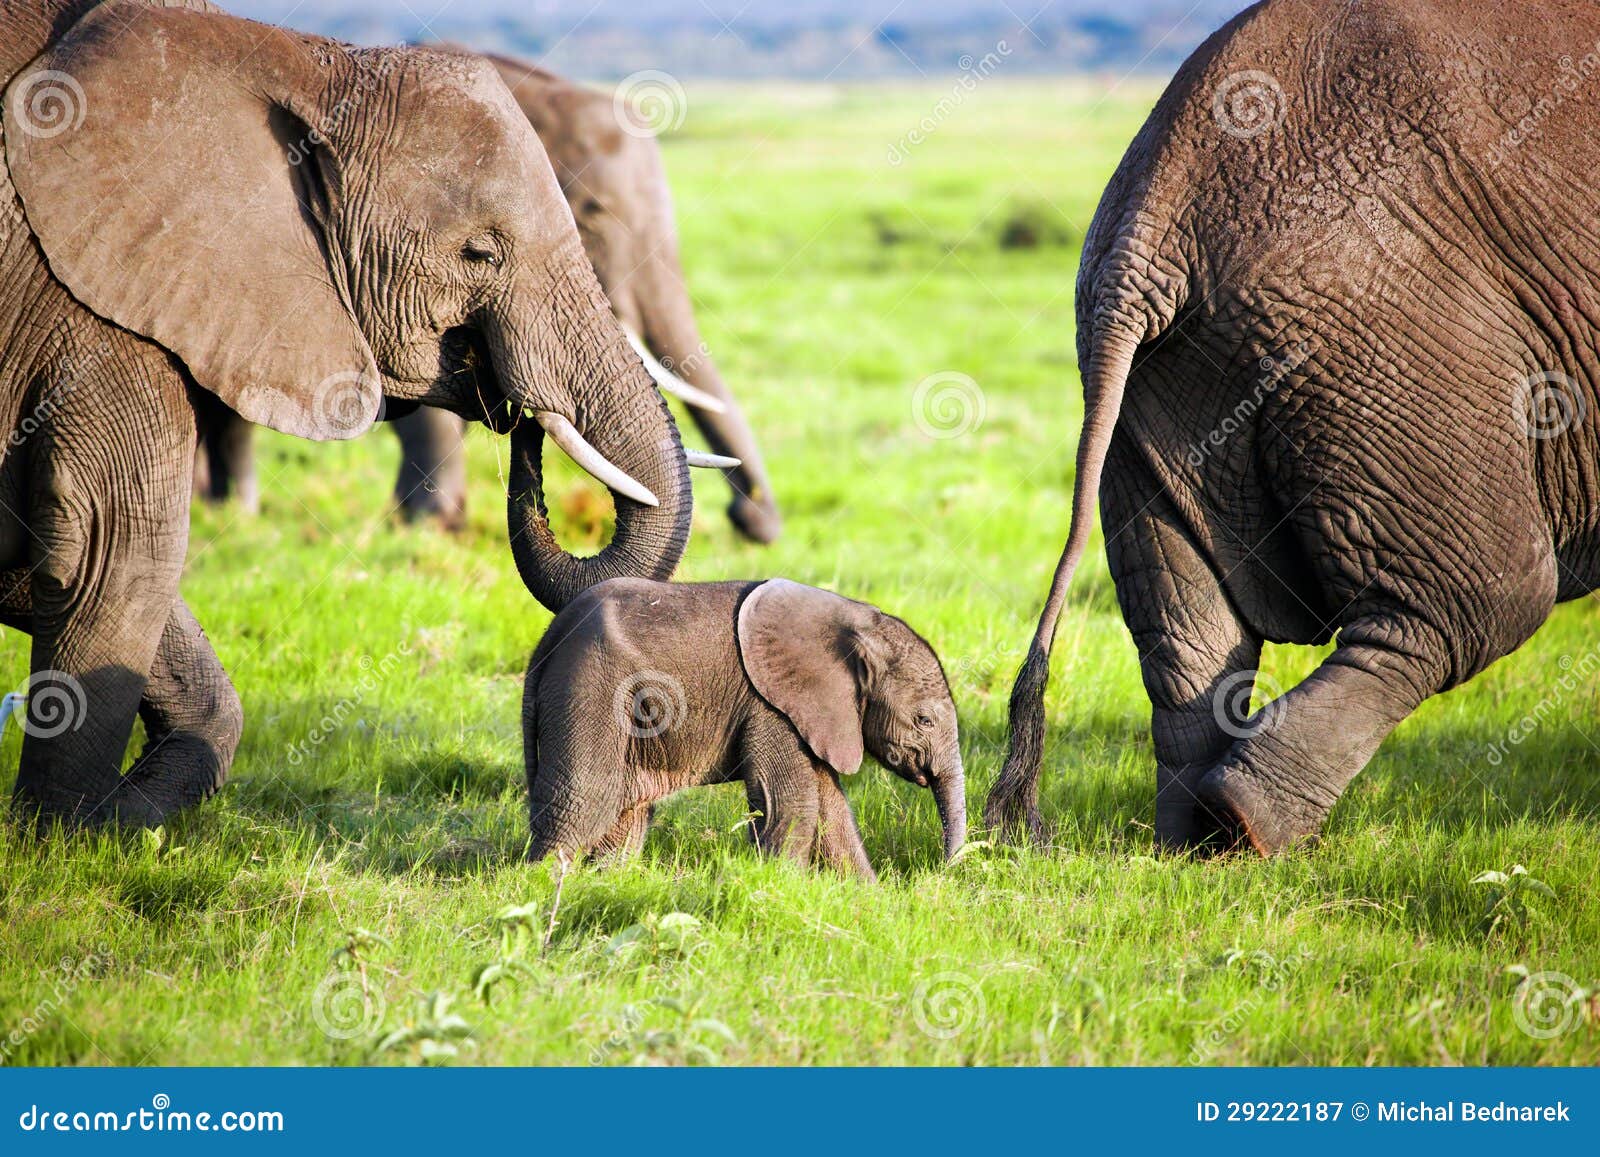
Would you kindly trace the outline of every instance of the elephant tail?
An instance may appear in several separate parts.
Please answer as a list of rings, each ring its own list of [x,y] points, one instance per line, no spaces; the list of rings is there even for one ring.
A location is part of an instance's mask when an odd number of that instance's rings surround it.
[[[1150,325],[1137,310],[1131,310],[1098,327],[1090,343],[1090,354],[1084,376],[1085,418],[1079,443],[1070,530],[1030,647],[1014,684],[1009,703],[1009,751],[985,810],[985,826],[994,831],[1007,834],[1022,828],[1036,841],[1042,836],[1037,815],[1038,782],[1045,732],[1044,696],[1048,679],[1049,658],[1068,585],[1087,547],[1092,530],[1097,495],[1135,353]]]

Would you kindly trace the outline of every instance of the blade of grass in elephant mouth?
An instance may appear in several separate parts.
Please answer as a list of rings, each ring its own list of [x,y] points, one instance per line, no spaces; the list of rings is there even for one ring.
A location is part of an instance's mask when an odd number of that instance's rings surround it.
[[[513,406],[495,371],[487,347],[478,333],[467,327],[457,327],[446,331],[442,344],[442,376],[452,383],[451,394],[472,400],[462,414],[467,420],[483,423],[497,434],[506,435],[522,420],[521,407]]]

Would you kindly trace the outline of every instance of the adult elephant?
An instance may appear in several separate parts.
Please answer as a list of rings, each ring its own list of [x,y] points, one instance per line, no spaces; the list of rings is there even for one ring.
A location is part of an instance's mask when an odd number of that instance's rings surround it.
[[[351,438],[369,428],[384,404],[437,406],[511,432],[513,475],[508,507],[514,561],[533,594],[553,609],[612,575],[669,576],[686,545],[691,510],[687,470],[672,418],[601,295],[539,141],[492,66],[453,54],[416,50],[361,50],[191,7],[4,0],[0,5],[5,157],[0,224],[0,388],[10,435],[0,467],[0,608],[7,623],[33,633],[30,693],[16,800],[46,821],[151,823],[216,791],[228,770],[241,729],[239,699],[177,590],[186,546],[197,398],[213,394],[249,420],[311,439]],[[539,483],[545,432],[614,492],[618,513],[614,541],[588,560],[566,555],[549,532]],[[149,742],[126,777],[118,773],[136,712],[144,718]]]
[[[1180,70],[1116,171],[1086,239],[1076,300],[1085,400],[1070,536],[1011,700],[1011,751],[986,809],[991,827],[1035,829],[1049,651],[1071,577],[1087,545],[1097,491],[1119,603],[1140,655],[1157,763],[1156,837],[1169,848],[1244,840],[1265,855],[1318,832],[1332,806],[1392,728],[1429,696],[1461,683],[1522,644],[1558,602],[1600,586],[1600,234],[1593,223],[1600,159],[1600,9],[1581,3],[1372,0],[1352,5],[1270,0],[1243,13],[1210,38]],[[1249,709],[1262,641],[1316,644],[1337,645],[1310,677],[1253,715]]]
[[[488,55],[544,144],[601,286],[662,390],[682,398],[714,454],[740,460],[723,471],[732,493],[728,514],[736,529],[753,541],[770,544],[781,532],[781,518],[755,435],[701,339],[681,265],[672,201],[659,146],[653,136],[624,123],[612,94],[597,92],[516,60]],[[408,518],[437,520],[452,529],[461,526],[467,501],[463,422],[447,412],[423,410],[393,423],[403,451],[394,499]],[[215,500],[234,498],[253,508],[257,494],[250,425],[220,406],[205,424],[200,492]]]

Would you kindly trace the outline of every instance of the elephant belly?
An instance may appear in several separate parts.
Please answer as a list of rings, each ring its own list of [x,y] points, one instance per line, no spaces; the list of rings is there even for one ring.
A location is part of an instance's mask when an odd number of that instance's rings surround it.
[[[1600,534],[1594,534],[1565,545],[1557,551],[1559,581],[1556,601],[1570,601],[1600,590]]]

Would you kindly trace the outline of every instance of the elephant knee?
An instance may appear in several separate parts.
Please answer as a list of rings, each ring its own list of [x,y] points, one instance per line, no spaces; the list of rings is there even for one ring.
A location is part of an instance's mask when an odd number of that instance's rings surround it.
[[[229,681],[224,680],[214,689],[208,712],[207,733],[222,759],[224,768],[230,764],[243,735],[244,723],[244,713],[241,699],[236,689]]]

